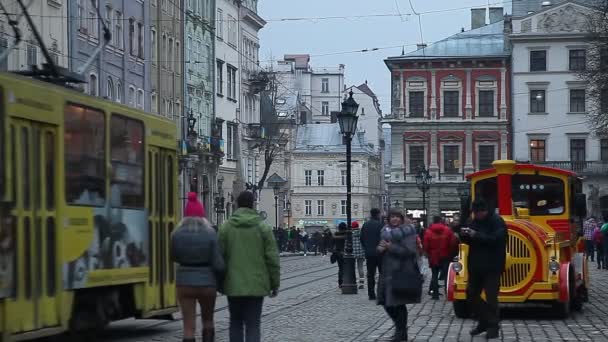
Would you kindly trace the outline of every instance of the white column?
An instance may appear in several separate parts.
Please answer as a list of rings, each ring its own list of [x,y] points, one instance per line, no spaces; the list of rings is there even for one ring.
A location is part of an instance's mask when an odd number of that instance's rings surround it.
[[[506,84],[505,86],[506,78],[506,68],[502,67],[504,68],[501,68],[501,85],[500,89],[501,93],[500,101],[501,99],[500,112],[500,120],[506,120],[507,105],[506,102]]]
[[[473,160],[473,147],[474,149],[473,142],[472,131],[470,130],[466,130],[465,133],[465,152],[466,150],[465,156],[466,160],[464,168],[464,172],[467,173],[473,172],[475,168],[474,169]]]
[[[435,120],[437,119],[437,115],[436,94],[436,71],[432,70],[434,71],[431,71],[431,103],[430,107],[431,111],[431,120]]]
[[[465,107],[466,115],[466,119],[469,120],[472,118],[472,111],[471,96],[473,89],[473,85],[471,81],[472,77],[471,76],[471,69],[466,69],[466,84],[467,82],[466,91],[466,102]]]
[[[430,150],[431,148],[430,154],[431,158],[429,167],[429,171],[435,173],[439,170],[438,163],[437,150],[438,142],[437,137],[437,133],[436,129],[431,131],[430,146]],[[435,177],[439,175],[433,174],[434,178]]]
[[[500,144],[501,148],[501,152],[500,159],[505,160],[508,158],[508,152],[507,154],[508,144],[508,134],[506,131],[502,131],[504,132],[501,132]]]

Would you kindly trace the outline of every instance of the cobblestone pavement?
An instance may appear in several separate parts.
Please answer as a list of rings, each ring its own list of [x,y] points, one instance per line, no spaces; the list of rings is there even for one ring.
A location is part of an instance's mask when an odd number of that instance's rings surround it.
[[[329,257],[300,257],[282,258],[282,291],[277,298],[264,301],[263,326],[263,342],[294,342],[357,341],[366,342],[390,340],[393,327],[382,308],[367,300],[366,290],[360,290],[358,295],[341,295],[336,285],[337,266],[329,264]],[[608,313],[608,271],[598,271],[594,265],[591,274],[590,302],[586,303],[582,312],[575,312],[567,321],[554,318],[550,309],[535,307],[509,307],[502,310],[502,341],[608,341],[608,326],[604,323]],[[409,306],[409,329],[410,341],[484,341],[483,337],[472,338],[467,334],[473,325],[473,321],[459,319],[454,316],[450,304],[443,300],[433,301],[427,295],[421,304]],[[176,314],[177,321],[128,320],[112,324],[99,340],[103,341],[132,342],[165,341],[181,341],[181,322]],[[217,342],[227,342],[228,316],[225,297],[219,297],[216,309]]]

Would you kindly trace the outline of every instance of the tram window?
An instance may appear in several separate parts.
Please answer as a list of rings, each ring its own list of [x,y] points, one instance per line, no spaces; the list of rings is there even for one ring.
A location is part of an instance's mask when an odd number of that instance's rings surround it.
[[[148,190],[149,208],[152,215],[156,215],[155,206],[155,201],[153,189],[154,182],[153,177],[154,164],[152,152],[148,152]]]
[[[167,165],[168,172],[167,176],[168,188],[167,194],[168,212],[168,216],[172,217],[175,215],[174,210],[174,193],[175,195],[174,188],[174,179],[173,160],[173,156],[168,156],[167,159],[168,160]]]
[[[47,245],[46,248],[47,253],[46,256],[46,270],[47,274],[46,285],[46,292],[47,296],[51,297],[55,295],[56,291],[56,240],[55,221],[53,217],[48,217],[46,224],[46,241]]]
[[[12,171],[11,169],[13,179],[15,178],[16,172],[16,133],[15,126],[11,125],[10,136],[11,134],[11,153],[12,167]],[[13,209],[16,205],[17,187],[17,182],[13,180],[12,184],[12,189]]]
[[[24,253],[24,261],[25,295],[27,299],[31,298],[32,294],[32,255],[31,244],[32,240],[30,218],[25,216],[23,224],[24,225],[23,229]]]
[[[22,127],[21,131],[21,135],[22,141],[21,140],[22,163],[22,176],[20,177],[22,186],[21,190],[23,194],[23,205],[25,209],[29,209],[31,204],[31,196],[30,189],[31,183],[29,178],[30,172],[29,134],[27,127]]]
[[[106,179],[105,164],[105,118],[103,112],[76,104],[68,104],[65,108],[65,161],[66,183],[66,199],[68,203],[89,206],[104,206],[106,197],[105,190]]]
[[[564,197],[564,185],[563,181],[556,177],[537,175],[514,175],[512,179],[512,195],[514,207],[528,208],[530,215],[558,215],[563,213],[565,204]]]
[[[142,122],[118,115],[114,114],[111,120],[111,160],[112,164],[111,191],[111,199],[112,207],[118,207],[141,208],[145,207],[144,186],[144,146],[143,141],[144,127]]]
[[[475,199],[483,199],[488,205],[491,210],[497,208],[497,200],[498,196],[497,192],[498,190],[497,185],[497,181],[495,177],[479,180],[475,184]]]
[[[45,168],[46,182],[46,210],[54,210],[55,206],[55,187],[54,189],[55,181],[55,135],[48,131],[45,135],[45,141],[44,145],[46,162]]]

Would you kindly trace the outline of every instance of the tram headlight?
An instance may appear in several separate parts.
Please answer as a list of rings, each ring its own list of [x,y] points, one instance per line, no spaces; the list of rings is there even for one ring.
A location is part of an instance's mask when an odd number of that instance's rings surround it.
[[[452,265],[452,269],[457,273],[461,272],[463,268],[463,267],[462,263],[458,262],[454,262]]]
[[[554,273],[555,273],[559,270],[560,266],[558,262],[554,260],[551,260],[549,264],[549,270]]]

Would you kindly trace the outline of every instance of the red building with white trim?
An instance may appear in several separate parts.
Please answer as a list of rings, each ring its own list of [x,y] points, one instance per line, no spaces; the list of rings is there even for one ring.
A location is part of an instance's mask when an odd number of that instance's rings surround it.
[[[419,168],[426,168],[434,178],[427,194],[426,208],[430,217],[441,213],[449,217],[460,208],[457,187],[465,181],[465,174],[491,167],[493,160],[510,158],[509,123],[511,114],[509,49],[505,45],[503,16],[495,15],[498,9],[490,8],[492,23],[486,25],[473,23],[470,31],[462,32],[429,46],[419,46],[419,50],[399,56],[386,58],[385,62],[391,72],[392,84],[392,97],[391,114],[384,119],[391,125],[391,138],[392,165],[388,187],[391,207],[398,206],[415,215],[423,212],[422,195],[416,185],[415,176]],[[472,12],[478,19],[480,10],[485,15],[485,8]]]

